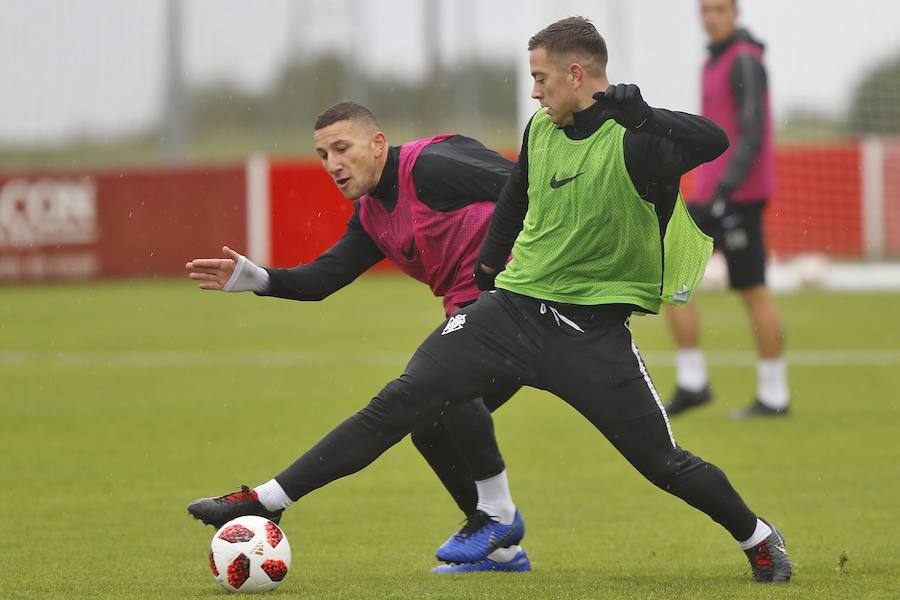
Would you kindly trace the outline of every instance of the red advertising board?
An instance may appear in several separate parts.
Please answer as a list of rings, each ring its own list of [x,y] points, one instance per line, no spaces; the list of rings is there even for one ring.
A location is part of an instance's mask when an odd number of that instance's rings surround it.
[[[885,253],[890,256],[900,256],[900,139],[896,139],[886,144],[884,150],[883,177],[883,184],[885,235]]]
[[[317,161],[289,160],[281,160],[270,163],[269,174],[269,201],[271,224],[271,266],[288,267],[310,262],[328,248],[340,237],[353,210],[352,202],[342,196],[329,176]]]
[[[246,245],[246,208],[244,167],[168,169],[70,174],[49,174],[0,177],[0,282],[79,279],[119,276],[182,274],[185,261],[197,256],[217,256],[224,242],[240,247]]]
[[[317,160],[253,160],[248,165],[115,171],[0,175],[0,282],[29,281],[151,275],[182,275],[184,261],[201,256],[217,256],[225,243],[267,265],[288,267],[314,260],[340,237],[352,212],[352,203],[342,196]],[[900,252],[900,143],[886,141],[873,163],[857,141],[827,145],[778,147],[776,154],[778,190],[766,213],[768,250],[782,256],[818,251],[839,258],[896,257]],[[682,182],[686,197],[690,197],[692,178],[689,173]],[[377,268],[392,268],[384,261]]]
[[[290,267],[310,262],[331,246],[342,234],[353,211],[353,203],[340,193],[331,178],[317,160],[279,160],[271,163],[269,171],[269,203],[271,219],[271,265],[278,267]],[[374,270],[391,270],[395,267],[385,260],[375,265]]]
[[[777,192],[767,211],[765,223],[769,250],[779,254],[789,256],[805,252],[817,252],[839,257],[859,257],[863,255],[860,159],[860,150],[857,142],[824,146],[781,146],[776,151]]]
[[[789,256],[805,252],[819,252],[841,257],[861,257],[863,252],[860,161],[861,155],[858,143],[849,143],[823,146],[779,146],[776,150],[776,193],[769,203],[765,216],[765,231],[768,251],[778,255]],[[681,179],[684,197],[689,198],[693,189],[693,173],[689,173]]]

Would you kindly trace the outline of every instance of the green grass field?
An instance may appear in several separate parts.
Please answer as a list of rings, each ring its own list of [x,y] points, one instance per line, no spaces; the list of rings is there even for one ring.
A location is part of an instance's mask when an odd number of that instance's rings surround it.
[[[796,568],[794,581],[784,586],[753,586],[744,556],[725,532],[705,517],[647,483],[564,402],[527,389],[495,415],[515,498],[526,518],[533,572],[524,575],[492,574],[444,578],[428,574],[435,550],[462,518],[408,440],[401,443],[365,471],[312,494],[288,511],[282,525],[294,548],[294,565],[278,597],[336,598],[900,598],[900,399],[900,338],[897,318],[900,296],[808,293],[779,297],[789,328],[793,416],[771,422],[732,422],[726,414],[749,401],[755,389],[752,343],[736,297],[712,294],[701,298],[712,377],[719,399],[711,406],[672,421],[680,444],[722,467],[753,508],[783,528]],[[192,499],[267,480],[397,375],[416,346],[439,322],[440,306],[419,283],[392,277],[367,277],[325,302],[304,304],[195,290],[188,280],[0,288],[0,516],[5,537],[0,547],[0,598],[213,598],[227,595],[209,575],[205,553],[213,531],[188,518],[184,507]],[[659,389],[667,393],[673,385],[671,346],[661,317],[636,318],[634,332]]]

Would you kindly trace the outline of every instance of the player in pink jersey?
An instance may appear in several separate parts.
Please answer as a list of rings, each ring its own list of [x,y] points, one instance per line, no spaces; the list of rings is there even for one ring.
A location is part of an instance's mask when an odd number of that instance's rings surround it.
[[[475,259],[482,243],[496,201],[513,165],[510,161],[473,139],[459,135],[439,136],[390,147],[372,112],[357,103],[341,102],[322,113],[314,124],[316,152],[341,193],[356,205],[343,236],[312,263],[288,269],[262,268],[226,246],[223,258],[194,259],[186,265],[192,279],[199,281],[202,289],[232,292],[252,291],[259,295],[306,301],[323,300],[385,258],[412,277],[427,284],[436,296],[442,297],[447,317],[474,301],[480,293],[472,276]],[[490,413],[517,391],[518,385],[455,407],[413,431],[411,438],[468,519],[467,525],[437,552],[443,562],[478,564],[473,570],[525,571],[531,567],[523,550],[517,545],[524,534],[524,523],[511,498],[503,460],[497,445]],[[189,512],[206,523],[221,527],[237,506],[255,503],[258,514],[277,521],[283,510],[301,495],[276,478],[255,488],[192,503]],[[494,522],[505,534],[489,541],[477,556],[454,555],[452,539],[482,530],[485,522]]]
[[[703,231],[712,237],[727,261],[730,287],[740,295],[750,320],[758,354],[756,397],[750,405],[734,414],[737,418],[786,416],[789,412],[789,392],[786,362],[783,355],[784,329],[780,313],[766,281],[766,255],[763,214],[768,201],[775,192],[774,139],[766,71],[763,63],[764,46],[745,29],[739,28],[737,0],[700,0],[703,25],[709,40],[709,54],[702,71],[702,114],[722,127],[729,136],[731,147],[716,159],[697,167],[695,187],[689,205],[694,220]],[[676,390],[666,408],[670,417],[707,404],[714,399],[700,342],[700,318],[695,304],[682,307],[668,307],[666,313],[676,344]]]

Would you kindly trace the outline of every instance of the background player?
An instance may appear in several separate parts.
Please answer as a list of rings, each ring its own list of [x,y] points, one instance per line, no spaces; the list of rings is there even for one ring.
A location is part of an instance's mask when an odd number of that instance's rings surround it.
[[[191,276],[204,290],[253,291],[260,295],[307,301],[323,300],[386,257],[407,274],[429,285],[436,296],[442,296],[447,316],[475,300],[479,293],[472,275],[475,256],[484,238],[495,203],[513,163],[475,140],[461,135],[443,136],[390,147],[373,114],[359,103],[343,102],[329,108],[319,116],[314,126],[316,151],[343,196],[357,201],[343,237],[312,263],[289,269],[261,268],[228,247],[223,248],[225,258],[196,259],[186,264]],[[490,414],[519,388],[514,384],[429,418],[412,432],[412,440],[470,521],[460,536],[491,521],[497,538],[490,542],[490,560],[478,566],[496,570],[528,571],[528,556],[517,545],[525,528],[510,495],[503,459],[497,446]],[[274,478],[266,484],[221,498],[259,501],[273,519],[292,501]],[[442,547],[437,554],[443,560],[464,563],[468,557]],[[205,521],[218,526],[225,522],[214,519]]]
[[[763,211],[774,190],[773,135],[766,72],[762,63],[763,45],[746,30],[737,28],[738,9],[736,0],[700,0],[702,21],[709,40],[709,56],[703,68],[702,85],[702,114],[720,124],[729,136],[732,147],[716,160],[699,167],[691,211],[697,224],[712,237],[727,261],[730,287],[739,292],[750,318],[759,356],[757,396],[753,404],[734,415],[738,417],[784,415],[788,412],[789,396],[785,361],[783,357],[783,330],[781,318],[765,279],[766,260],[762,221]],[[666,410],[671,415],[711,402],[713,394],[709,385],[705,359],[700,346],[700,325],[696,306],[688,305],[684,307],[668,307],[666,315],[677,346],[676,363],[677,389]]]
[[[387,385],[366,407],[342,423],[276,478],[293,500],[366,466],[440,407],[514,384],[530,385],[557,394],[584,416],[651,482],[707,514],[728,530],[748,555],[756,582],[786,581],[792,572],[780,533],[749,510],[721,470],[677,446],[654,387],[627,326],[632,311],[658,313],[664,284],[662,240],[666,227],[675,227],[679,237],[700,236],[689,222],[674,216],[680,174],[720,154],[727,146],[727,137],[714,123],[699,117],[649,107],[634,85],[608,86],[606,45],[591,23],[577,16],[548,26],[529,41],[531,69],[535,80],[533,95],[543,107],[530,121],[518,162],[499,200],[479,262],[478,277],[487,288],[512,251],[511,263],[496,279],[497,289],[456,314],[423,342],[400,377]],[[209,498],[190,505],[198,513],[218,509]],[[667,245],[666,261],[695,258]],[[255,508],[248,503],[231,505],[230,516],[250,513]],[[465,546],[478,539],[477,534],[458,541]],[[693,266],[698,272],[705,262],[705,255]]]

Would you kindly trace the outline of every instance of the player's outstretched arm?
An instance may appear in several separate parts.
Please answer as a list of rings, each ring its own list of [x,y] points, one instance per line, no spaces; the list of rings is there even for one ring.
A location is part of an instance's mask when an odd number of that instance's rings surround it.
[[[240,292],[245,291],[264,292],[268,288],[269,276],[265,269],[261,268],[245,257],[226,246],[222,246],[223,258],[207,258],[195,259],[185,264],[191,279],[200,282],[198,287],[207,290],[214,290],[230,292]]]
[[[266,268],[269,279],[268,289],[260,295],[300,301],[318,301],[323,300],[350,283],[385,257],[361,224],[357,205],[342,237],[330,248],[310,263],[287,269],[283,268]]]

